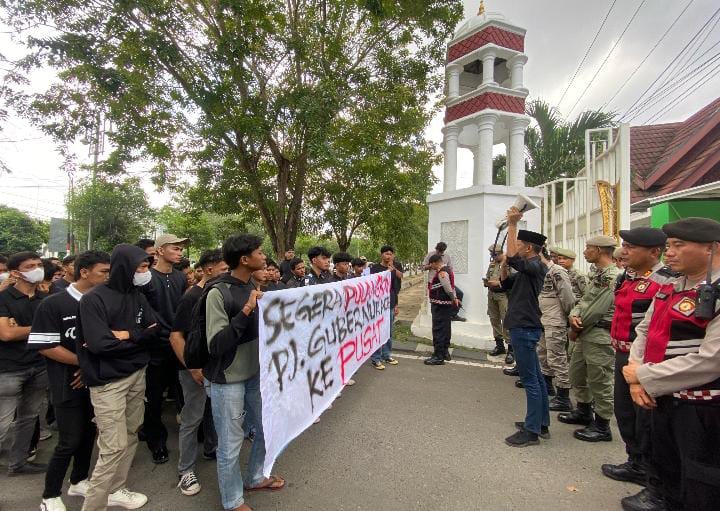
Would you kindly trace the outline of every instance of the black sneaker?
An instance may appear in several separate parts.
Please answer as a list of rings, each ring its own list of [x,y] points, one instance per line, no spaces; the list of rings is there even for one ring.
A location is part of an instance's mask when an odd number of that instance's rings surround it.
[[[187,473],[180,476],[178,486],[183,494],[187,496],[195,495],[201,491],[201,486],[198,481],[196,474],[192,471]]]
[[[508,352],[505,358],[505,364],[507,365],[511,365],[515,363],[515,358],[513,353],[512,352]]]
[[[203,452],[202,457],[206,460],[214,460],[217,458],[215,450],[211,452]]]
[[[166,447],[161,447],[152,452],[152,462],[155,464],[163,464],[169,461],[169,453]]]
[[[427,365],[444,365],[445,361],[441,358],[435,355],[432,355],[431,357],[424,360],[424,364]]]
[[[506,444],[512,447],[524,447],[534,445],[538,445],[539,443],[538,435],[534,434],[523,429],[504,439]]]
[[[519,371],[517,367],[516,366],[514,367],[508,368],[504,368],[502,371],[504,375],[518,377],[519,375]]]
[[[544,439],[550,439],[551,436],[549,431],[549,427],[545,426],[541,426],[541,432],[539,436]],[[514,423],[515,427],[519,430],[524,430],[524,422],[520,421]]]
[[[23,475],[30,475],[44,473],[47,471],[47,464],[31,462],[27,462],[22,465],[16,468],[9,468],[7,473],[8,477]]]

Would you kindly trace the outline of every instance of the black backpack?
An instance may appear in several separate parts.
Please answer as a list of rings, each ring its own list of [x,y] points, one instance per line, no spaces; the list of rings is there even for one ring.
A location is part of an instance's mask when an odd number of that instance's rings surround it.
[[[209,290],[215,288],[221,292],[228,319],[232,319],[231,310],[233,302],[233,298],[228,288],[224,286],[211,286],[206,289],[193,310],[192,329],[188,332],[185,344],[184,353],[185,366],[189,369],[203,369],[209,361],[209,355],[207,338],[206,333],[206,301]]]

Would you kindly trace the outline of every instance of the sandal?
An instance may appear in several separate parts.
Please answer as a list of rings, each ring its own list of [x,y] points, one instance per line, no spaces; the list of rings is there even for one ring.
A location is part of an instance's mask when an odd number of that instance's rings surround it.
[[[279,476],[272,475],[264,481],[258,486],[250,487],[245,486],[244,490],[247,492],[272,491],[278,491],[284,488],[286,483],[284,479]]]

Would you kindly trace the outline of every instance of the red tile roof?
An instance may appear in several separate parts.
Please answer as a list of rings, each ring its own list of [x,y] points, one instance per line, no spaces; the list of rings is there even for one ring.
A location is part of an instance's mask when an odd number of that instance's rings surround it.
[[[634,203],[648,197],[655,197],[690,188],[708,182],[707,175],[716,175],[720,166],[720,97],[683,122],[675,123],[631,127],[631,168],[633,176],[631,202]]]

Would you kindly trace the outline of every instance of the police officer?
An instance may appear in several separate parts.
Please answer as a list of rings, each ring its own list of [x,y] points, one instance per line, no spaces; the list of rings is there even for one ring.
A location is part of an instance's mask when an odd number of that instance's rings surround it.
[[[609,422],[613,414],[613,379],[614,353],[610,339],[610,328],[614,309],[613,294],[619,270],[613,263],[612,257],[616,243],[615,238],[608,236],[597,236],[587,240],[584,255],[587,261],[595,265],[596,270],[583,297],[570,314],[570,324],[572,331],[569,339],[575,343],[571,357],[569,375],[577,401],[577,408],[571,412],[559,414],[558,421],[570,424],[583,424],[587,427],[574,431],[574,437],[580,440],[594,442],[612,440]],[[595,415],[593,419],[591,403],[594,399],[595,405]]]
[[[509,343],[509,334],[503,325],[507,308],[507,293],[499,284],[502,264],[505,258],[502,247],[496,244],[492,244],[489,249],[491,259],[484,282],[484,286],[488,288],[488,302],[487,311],[493,330],[494,339],[496,344],[495,348],[488,355],[495,356],[506,354],[505,363],[511,365],[514,361],[514,357],[512,353],[512,347]],[[506,351],[505,344],[508,341],[508,348]]]
[[[449,266],[445,265],[440,254],[433,254],[428,259],[428,263],[433,271],[433,280],[428,283],[428,291],[431,308],[433,342],[434,350],[433,355],[423,362],[427,365],[444,365],[445,360],[450,360],[449,348],[451,343],[451,335],[452,315],[455,309],[461,305],[457,297],[454,284],[454,275]]]
[[[569,396],[570,384],[568,373],[568,361],[566,348],[568,331],[567,327],[569,314],[575,305],[575,299],[567,271],[543,255],[542,260],[548,268],[539,297],[539,305],[542,313],[541,320],[544,332],[539,341],[537,350],[543,376],[545,380],[549,395],[555,395],[553,384],[553,376],[556,380],[557,390],[557,396],[550,405],[550,410],[559,411],[571,411],[572,407]]]
[[[636,408],[632,401],[628,386],[622,374],[622,369],[627,363],[631,345],[636,336],[635,328],[644,317],[653,297],[660,287],[673,278],[673,272],[662,264],[660,259],[665,247],[666,236],[662,230],[648,227],[640,227],[630,230],[621,230],[620,235],[623,241],[621,257],[626,265],[626,270],[618,280],[619,284],[615,292],[615,311],[612,322],[611,335],[612,344],[615,351],[614,410],[619,430],[626,447],[628,461],[619,465],[605,464],[601,466],[603,474],[615,480],[645,484],[646,476],[644,465],[649,451],[649,415]]]
[[[646,490],[622,500],[623,509],[645,511],[662,509],[704,511],[717,510],[720,503],[720,371],[720,246],[720,223],[706,218],[686,218],[662,227],[668,238],[665,261],[674,270],[685,275],[661,287],[643,320],[636,329],[637,336],[631,347],[629,364],[622,370],[634,402],[643,408],[651,410],[651,445],[649,486],[662,493],[665,503],[658,503],[651,490]]]
[[[576,304],[581,299],[585,292],[587,285],[587,277],[579,272],[573,267],[576,259],[576,253],[571,250],[559,247],[553,247],[550,249],[551,255],[556,257],[556,262],[565,269],[568,273],[576,299]]]

